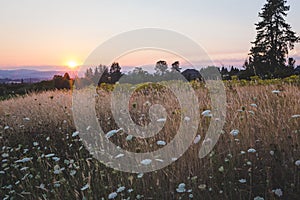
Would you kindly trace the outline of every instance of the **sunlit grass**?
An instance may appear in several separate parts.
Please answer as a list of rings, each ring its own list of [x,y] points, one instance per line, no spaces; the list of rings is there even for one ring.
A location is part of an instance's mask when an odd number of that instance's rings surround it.
[[[106,167],[91,156],[83,145],[74,125],[72,115],[72,93],[68,91],[52,91],[36,94],[32,94],[0,102],[0,154],[1,158],[0,177],[0,198],[31,199],[112,199],[169,199],[275,199],[281,197],[285,199],[296,199],[300,197],[300,116],[300,87],[287,84],[255,84],[242,87],[231,83],[227,88],[227,114],[226,123],[219,141],[211,153],[204,159],[198,159],[198,151],[203,141],[207,129],[212,116],[210,114],[210,100],[206,90],[200,85],[195,85],[199,101],[201,123],[199,125],[197,136],[188,151],[181,158],[171,158],[177,161],[165,168],[155,172],[143,174],[134,174],[119,172]],[[117,134],[119,129],[114,122],[110,109],[110,90],[99,90],[97,97],[97,113],[101,126],[113,142],[130,151],[140,152],[162,148],[173,138],[176,133],[180,111],[177,101],[160,88],[156,91],[152,90],[150,94],[141,90],[136,92],[129,103],[131,107],[130,113],[134,121],[140,124],[148,123],[147,111],[152,102],[161,102],[160,96],[167,95],[162,102],[168,112],[166,124],[160,134],[152,138],[141,140],[126,134]],[[145,159],[144,164],[152,164]],[[118,154],[115,159],[123,156]]]

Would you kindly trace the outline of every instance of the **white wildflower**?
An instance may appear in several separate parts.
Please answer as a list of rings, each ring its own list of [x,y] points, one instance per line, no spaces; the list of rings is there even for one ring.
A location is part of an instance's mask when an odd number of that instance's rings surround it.
[[[292,118],[300,118],[300,115],[298,113],[297,115],[293,115]]]
[[[53,153],[51,153],[46,155],[45,154],[45,158],[47,158],[55,156],[55,154]]]
[[[257,104],[253,103],[249,105],[253,107],[258,107]]]
[[[240,179],[239,182],[242,183],[246,183],[246,179]]]
[[[88,183],[82,187],[81,190],[82,191],[83,191],[89,188],[90,187]]]
[[[166,122],[166,118],[161,118],[156,121],[158,122]]]
[[[237,136],[239,134],[239,130],[235,129],[233,130],[229,133],[233,136]]]
[[[143,165],[147,165],[151,164],[152,160],[150,159],[145,159],[141,161],[142,166]]]
[[[264,198],[259,196],[257,196],[253,198],[255,199],[253,200],[264,200]]]
[[[137,178],[142,178],[144,174],[143,173],[139,173],[137,176]]]
[[[15,163],[24,163],[32,160],[34,158],[30,157],[31,158],[26,157],[25,158],[15,161]]]
[[[75,136],[79,135],[79,131],[76,131],[72,133],[72,137],[77,137]]]
[[[257,151],[253,148],[249,148],[251,149],[248,149],[248,153],[255,153]]]
[[[190,118],[186,116],[185,118],[184,116],[184,121],[190,121]]]
[[[112,130],[107,133],[106,136],[107,139],[120,132],[124,129],[121,128],[117,130]]]
[[[131,141],[133,139],[133,135],[129,135],[126,137],[126,141]]]
[[[116,198],[118,194],[115,192],[113,192],[108,195],[108,199],[115,199]]]
[[[206,110],[202,112],[201,115],[205,116],[206,117],[212,117],[211,110]]]
[[[279,197],[283,196],[283,193],[281,189],[276,189],[271,191],[275,193],[275,195],[277,195]]]
[[[119,155],[115,156],[115,159],[119,158],[124,157],[124,154],[117,154]]]
[[[122,186],[117,189],[117,193],[119,193],[125,190],[125,188],[126,187]]]
[[[178,185],[178,189],[177,187],[176,190],[178,193],[182,193],[186,191],[185,187],[185,183],[181,183]]]
[[[298,166],[300,166],[300,160],[296,160],[298,161],[295,161],[295,165]]]
[[[198,142],[201,140],[201,136],[199,135],[197,135],[194,140],[194,144],[200,143]]]
[[[158,140],[160,141],[157,141],[157,145],[163,146],[166,145],[166,142],[162,140]]]

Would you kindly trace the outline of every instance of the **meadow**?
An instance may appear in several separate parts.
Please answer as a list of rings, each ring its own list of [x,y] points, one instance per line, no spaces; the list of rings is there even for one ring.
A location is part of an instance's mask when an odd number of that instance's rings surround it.
[[[200,121],[197,134],[201,136],[201,141],[195,140],[189,149],[177,160],[170,165],[160,170],[154,172],[136,174],[121,172],[107,167],[90,155],[76,131],[72,114],[72,91],[60,90],[34,93],[5,100],[0,102],[0,153],[1,157],[0,176],[0,199],[7,199],[189,199],[300,199],[300,86],[292,81],[287,80],[283,81],[276,80],[267,82],[256,80],[242,82],[234,80],[226,83],[227,107],[226,122],[219,140],[211,153],[203,159],[199,159],[198,154],[210,122],[211,116],[204,114],[211,108],[210,99],[205,88],[201,83],[192,83],[199,100]],[[166,125],[158,135],[146,140],[135,138],[128,140],[126,134],[117,134],[109,139],[129,151],[144,152],[147,145],[147,150],[154,150],[163,147],[156,142],[163,139],[167,144],[176,134],[180,112],[176,98],[160,98],[170,94],[162,88],[152,87],[146,91],[142,88],[135,93],[129,103],[131,115],[134,121],[142,125],[149,122],[147,102],[162,102],[166,109],[168,114]],[[110,107],[111,87],[99,89],[96,98],[96,109],[100,124],[105,132],[118,129],[113,119]]]

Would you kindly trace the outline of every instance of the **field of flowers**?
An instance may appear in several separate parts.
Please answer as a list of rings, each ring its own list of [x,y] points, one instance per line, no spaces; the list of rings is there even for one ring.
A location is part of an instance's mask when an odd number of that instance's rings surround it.
[[[199,101],[200,113],[200,122],[197,135],[191,147],[177,160],[167,167],[154,172],[135,174],[120,172],[107,167],[91,156],[83,144],[75,128],[72,112],[72,91],[51,91],[14,98],[0,102],[0,199],[7,199],[189,199],[300,199],[300,87],[287,81],[264,84],[252,79],[252,83],[246,83],[236,84],[234,81],[226,84],[227,106],[226,122],[219,140],[211,153],[203,159],[198,159],[198,153],[203,141],[206,132],[211,118],[209,114],[210,106],[210,99],[205,88],[201,84],[193,83]],[[146,147],[151,151],[160,148],[170,141],[176,133],[180,112],[176,98],[160,98],[165,95],[171,95],[163,89],[154,87],[146,92],[143,88],[136,92],[129,103],[132,119],[141,125],[150,122],[147,113],[149,104],[161,101],[167,110],[168,116],[166,124],[158,136],[147,139],[132,138],[125,134],[116,134],[111,136],[110,140],[125,149],[136,152],[144,152]],[[118,129],[113,119],[110,109],[110,89],[103,90],[99,89],[96,97],[96,110],[100,125],[106,133]]]

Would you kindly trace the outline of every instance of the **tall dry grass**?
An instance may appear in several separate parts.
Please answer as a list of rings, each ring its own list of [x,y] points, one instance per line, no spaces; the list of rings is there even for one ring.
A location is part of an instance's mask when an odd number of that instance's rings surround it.
[[[300,159],[300,116],[300,87],[284,84],[281,85],[232,87],[227,89],[227,111],[226,122],[219,140],[211,153],[203,159],[198,159],[198,154],[202,141],[191,146],[185,154],[169,166],[159,171],[139,175],[119,172],[106,167],[91,156],[83,145],[79,137],[74,134],[75,128],[72,116],[72,93],[68,91],[56,91],[30,95],[0,102],[0,123],[1,151],[2,161],[0,170],[1,198],[12,197],[30,199],[107,199],[112,192],[116,192],[123,185],[126,189],[118,193],[117,199],[141,199],[252,199],[260,197],[267,199],[300,199],[300,166],[296,166],[296,161]],[[147,114],[149,107],[145,102],[164,104],[168,113],[168,118],[166,125],[158,135],[149,139],[135,139],[131,141],[126,141],[126,134],[113,136],[110,140],[127,150],[138,152],[151,151],[160,148],[155,142],[159,139],[167,142],[171,140],[176,133],[180,116],[180,108],[175,98],[169,93],[164,90],[151,90],[150,94],[140,90],[133,95],[129,103],[131,116],[135,122],[142,125],[150,122]],[[99,90],[96,107],[99,123],[105,132],[118,128],[113,119],[110,109],[110,92]],[[210,100],[205,89],[199,86],[196,90],[199,102],[200,112],[210,109]],[[200,121],[198,133],[203,140],[211,118],[200,115]],[[176,191],[180,183],[184,183],[186,191],[181,193]],[[233,136],[229,133],[235,129],[239,131],[238,136]],[[31,159],[25,162],[15,162],[26,157]],[[273,92],[280,89],[279,93]]]

